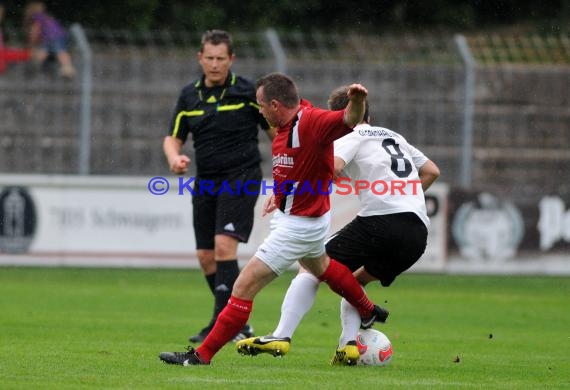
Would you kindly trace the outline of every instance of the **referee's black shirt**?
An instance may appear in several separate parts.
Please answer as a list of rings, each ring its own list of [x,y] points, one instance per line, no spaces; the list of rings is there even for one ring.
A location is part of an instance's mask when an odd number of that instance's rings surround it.
[[[258,165],[261,160],[258,145],[258,125],[267,130],[269,126],[259,111],[256,102],[254,85],[246,79],[230,72],[224,86],[206,87],[204,83],[204,77],[184,87],[178,99],[174,113],[171,120],[169,134],[185,142],[190,132],[194,143],[197,176],[201,177],[212,176],[219,176]]]

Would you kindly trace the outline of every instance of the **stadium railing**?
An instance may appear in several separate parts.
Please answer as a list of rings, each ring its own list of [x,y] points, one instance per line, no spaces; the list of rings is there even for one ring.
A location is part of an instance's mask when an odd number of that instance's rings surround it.
[[[465,120],[466,69],[452,34],[384,35],[279,32],[276,37],[287,61],[280,65],[298,82],[303,96],[320,106],[325,106],[328,93],[338,85],[357,81],[369,86],[372,122],[399,131],[441,166],[445,182],[455,186],[461,183],[464,149],[463,128]],[[511,192],[522,199],[535,201],[539,193],[555,186],[551,172],[562,172],[570,161],[570,80],[570,48],[568,38],[562,35],[541,36],[537,34],[520,35],[476,33],[464,36],[475,62],[471,186],[497,192]],[[167,168],[160,147],[176,97],[183,86],[193,80],[200,71],[196,58],[200,33],[160,31],[148,32],[101,30],[85,30],[92,53],[91,127],[89,172],[93,174],[126,175],[145,175],[165,173]],[[84,86],[80,76],[70,82],[59,79],[49,72],[40,72],[29,64],[13,64],[0,78],[0,169],[6,173],[52,173],[75,174],[79,172],[81,98]],[[266,31],[253,32],[233,32],[237,57],[233,70],[252,79],[275,70],[279,66]],[[265,173],[269,174],[270,146],[265,137],[260,137]],[[77,45],[72,45],[72,53],[80,71],[83,67]],[[16,47],[21,41],[17,33],[11,33],[12,42]]]

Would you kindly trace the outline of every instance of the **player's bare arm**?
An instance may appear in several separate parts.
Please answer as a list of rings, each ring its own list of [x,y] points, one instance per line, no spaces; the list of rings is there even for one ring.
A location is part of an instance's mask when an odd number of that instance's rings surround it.
[[[272,194],[266,199],[265,199],[262,210],[262,217],[269,214],[273,212],[277,207],[275,203],[275,198],[274,194]]]
[[[342,158],[335,156],[334,159],[334,170],[333,179],[337,181],[338,178],[343,176],[343,170],[346,165],[346,163]]]
[[[365,110],[365,103],[368,93],[367,89],[360,84],[353,84],[348,87],[347,95],[349,102],[345,110],[344,120],[345,124],[351,128],[362,122],[364,116]]]
[[[168,162],[169,167],[172,172],[176,174],[183,174],[187,172],[190,161],[189,157],[181,153],[183,143],[180,139],[170,136],[166,136],[163,142],[163,150]]]
[[[419,176],[422,184],[422,188],[425,192],[440,175],[440,171],[437,165],[433,161],[429,160],[423,164],[419,170]]]

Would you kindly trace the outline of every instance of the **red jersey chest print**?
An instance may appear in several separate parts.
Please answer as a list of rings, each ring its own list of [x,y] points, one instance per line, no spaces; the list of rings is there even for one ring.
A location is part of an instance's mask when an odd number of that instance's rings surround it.
[[[308,101],[302,99],[300,110],[290,123],[277,129],[277,134],[272,144],[272,168],[274,183],[275,203],[283,213],[300,216],[317,217],[326,213],[330,208],[329,195],[332,189],[333,167],[333,141],[349,133],[352,129],[344,125],[344,111],[329,111],[313,107]]]

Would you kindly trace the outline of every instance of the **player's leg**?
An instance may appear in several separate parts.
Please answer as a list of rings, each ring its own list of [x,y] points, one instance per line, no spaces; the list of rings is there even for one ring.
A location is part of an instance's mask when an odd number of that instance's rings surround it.
[[[275,272],[259,259],[255,255],[247,264],[236,280],[232,294],[227,304],[219,315],[214,326],[202,344],[197,348],[188,348],[188,352],[164,352],[160,353],[160,359],[166,363],[181,365],[196,365],[209,364],[214,355],[229,341],[233,338],[238,331],[246,324],[252,310],[253,300],[257,293],[264,287],[278,276]]]
[[[254,225],[254,210],[259,194],[259,188],[262,175],[258,166],[238,173],[216,183],[217,201],[215,235],[215,257],[217,266],[215,294],[216,300],[215,310],[213,321],[225,306],[230,296],[234,283],[238,277],[239,271],[237,252],[239,243],[247,243]],[[253,327],[247,323],[234,337],[234,341],[236,341],[253,336]],[[245,192],[242,186],[245,182],[250,183]]]
[[[308,218],[286,215],[279,211],[275,211],[271,223],[272,230],[270,235],[259,248],[256,255],[270,267],[276,274],[280,274],[289,268],[291,264],[309,253],[324,250],[323,242],[326,237],[330,220],[328,215],[321,218]],[[318,285],[316,278],[305,273],[297,276],[293,281],[287,293],[283,308],[282,318],[277,330],[283,337],[266,336],[251,338],[240,341],[236,344],[238,352],[244,355],[256,355],[264,352],[277,356],[281,356],[289,352],[290,338],[300,319],[310,308]],[[291,314],[291,322],[287,324],[282,320]],[[296,291],[299,287],[303,291]],[[307,294],[303,298],[303,293]]]
[[[253,356],[262,353],[266,353],[276,356],[282,356],[288,353],[293,334],[303,317],[310,309],[314,302],[318,288],[319,280],[313,275],[301,267],[296,277],[292,280],[283,300],[279,322],[276,328],[270,335],[248,338],[240,341],[236,344],[238,352],[243,355],[249,355]]]
[[[254,298],[259,291],[276,278],[278,275],[262,261],[258,258],[255,255],[247,264],[236,280],[232,294],[226,306],[219,315],[214,327],[203,343],[197,350],[198,354],[208,361],[229,341],[234,337],[236,333],[244,327],[248,319],[251,312]]]
[[[295,330],[303,317],[310,309],[314,301],[318,287],[319,282],[318,278],[301,267],[299,274],[293,279],[288,289],[282,304],[281,314],[278,326],[272,334],[267,336],[249,338],[238,343],[238,352],[244,355],[255,355],[261,353],[267,353],[277,357],[286,354],[289,349],[289,344]],[[334,236],[330,241],[334,241],[333,249],[341,245],[337,245],[339,241],[343,240],[347,233],[344,228]],[[362,265],[356,260],[352,263],[345,263],[351,271],[357,269]],[[356,330],[350,341],[354,342],[360,323],[360,318],[356,310],[356,320],[357,318]],[[361,249],[360,247],[352,248],[347,252],[352,253]],[[325,248],[329,249],[329,242]],[[344,348],[345,343],[339,345]],[[358,356],[358,352],[355,346],[354,348]],[[349,357],[353,357],[353,354],[348,354]]]
[[[239,268],[236,256],[238,242],[235,238],[224,235],[215,235],[216,250],[198,250],[198,257],[206,279],[214,297],[214,308],[210,322],[197,334],[190,337],[189,341],[195,343],[203,341],[213,326],[219,314],[226,304],[231,294],[231,291],[239,273]],[[247,326],[246,331],[251,327]],[[248,334],[246,337],[253,336]]]
[[[215,292],[215,309],[211,324],[213,327],[215,320],[228,301],[235,282],[240,272],[237,257],[238,240],[234,237],[223,234],[217,234],[215,238],[216,246],[216,269]],[[253,328],[247,324],[234,336],[235,341],[253,336]]]
[[[382,237],[381,228],[377,227],[373,228],[366,223],[366,218],[356,217],[332,237],[326,244],[326,250],[328,255],[349,268],[353,273],[361,286],[366,285],[369,281],[374,280],[373,276],[367,273],[362,266],[370,261],[382,261],[385,252],[377,244]],[[331,361],[331,365],[353,365],[357,363],[359,356],[356,340],[361,321],[358,311],[343,298],[340,305],[340,316],[342,328],[342,332],[339,338],[339,343]]]
[[[198,249],[196,252],[199,264],[203,274],[206,279],[208,285],[213,295],[215,288],[215,274],[216,270],[215,253],[214,249]]]
[[[279,212],[273,215],[271,225],[272,231],[259,248],[256,253],[240,273],[234,285],[230,299],[220,314],[213,328],[204,341],[195,351],[192,347],[188,352],[164,352],[160,354],[160,359],[167,363],[184,365],[193,364],[208,364],[212,357],[246,324],[252,309],[253,299],[262,288],[290,267],[305,251],[304,245],[296,245],[294,238],[296,225],[288,222],[282,213]]]
[[[360,285],[365,285],[363,278],[363,271],[362,267],[369,259],[371,255],[378,258],[382,252],[374,245],[378,238],[378,232],[370,228],[363,222],[362,217],[356,217],[328,240],[326,244],[326,250],[327,254],[350,269],[354,274]],[[343,333],[341,335],[337,351],[341,351],[340,355],[343,355],[342,350],[347,345],[355,345],[356,336],[360,325],[360,317],[356,309],[343,299],[341,303],[341,321]],[[333,363],[338,363],[338,359],[333,359]]]
[[[355,341],[360,327],[360,317],[358,311],[347,301],[343,298],[340,305],[340,315],[342,331],[339,340],[339,347],[344,347],[347,343]],[[361,286],[365,286],[369,282],[377,279],[368,273],[363,267],[353,273]]]
[[[314,275],[302,268],[300,268],[298,275],[292,280],[283,300],[281,310],[281,316],[278,324],[272,335],[276,337],[284,338],[285,337],[292,338],[294,332],[305,315],[311,308],[314,302],[318,290],[318,286],[320,282]]]
[[[215,299],[216,266],[215,257],[215,214],[216,207],[215,198],[206,194],[201,195],[198,193],[192,198],[193,210],[193,222],[198,260],[205,279],[210,290]],[[203,341],[212,327],[217,315],[214,303],[211,319],[207,325],[194,335],[189,337],[189,341],[195,343]]]
[[[349,224],[332,240],[327,243],[327,251],[344,264],[354,268],[358,263],[364,265],[353,273],[363,287],[372,281],[379,280],[383,286],[387,287],[403,272],[416,262],[424,252],[427,239],[427,230],[421,220],[413,213],[402,213],[400,214],[365,217],[358,217]],[[347,359],[349,353],[353,346],[360,324],[359,314],[355,308],[343,299],[341,303],[341,319],[342,331],[339,341],[339,346],[330,364],[348,364]]]
[[[361,322],[361,318],[355,307],[350,304],[347,300],[343,298],[340,305],[340,316],[342,332],[339,338],[338,346],[331,360],[331,365],[356,365],[360,356],[357,346],[356,341]],[[353,273],[362,287],[369,282],[376,279],[365,271],[362,267]]]
[[[388,316],[388,311],[374,304],[367,296],[354,276],[346,266],[330,258],[324,253],[318,258],[306,258],[300,261],[301,265],[307,269],[321,280],[327,283],[332,291],[343,297],[357,309],[361,318],[361,327],[368,328],[372,326],[374,322],[385,322]]]
[[[337,349],[331,360],[331,365],[356,365],[360,356],[357,346],[356,340],[361,321],[360,316],[356,308],[343,298],[340,305],[340,313],[342,332]]]

